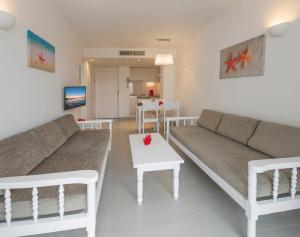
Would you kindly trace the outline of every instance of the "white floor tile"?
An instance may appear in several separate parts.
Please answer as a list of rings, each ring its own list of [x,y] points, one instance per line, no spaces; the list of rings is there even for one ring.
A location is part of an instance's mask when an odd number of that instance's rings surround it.
[[[298,226],[291,226],[289,227],[285,227],[277,229],[271,231],[267,231],[259,232],[257,235],[257,237],[299,237],[300,235],[300,227]]]
[[[257,224],[258,229],[263,231],[268,230],[277,229],[279,228],[288,226],[292,224],[289,220],[289,219],[284,216],[280,213],[274,213],[276,214],[272,214],[259,217]]]

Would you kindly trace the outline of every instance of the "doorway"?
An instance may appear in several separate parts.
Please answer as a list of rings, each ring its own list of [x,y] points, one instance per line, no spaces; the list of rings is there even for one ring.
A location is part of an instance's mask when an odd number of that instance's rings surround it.
[[[119,118],[119,110],[118,87],[118,68],[114,67],[110,68],[97,68],[95,71],[95,95],[96,99],[95,102],[96,108],[95,110],[96,118]]]

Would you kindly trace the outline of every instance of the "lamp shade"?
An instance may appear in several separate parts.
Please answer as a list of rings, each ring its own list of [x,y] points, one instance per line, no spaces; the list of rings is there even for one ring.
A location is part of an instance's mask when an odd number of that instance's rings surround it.
[[[16,21],[16,17],[13,15],[7,12],[0,10],[0,29],[5,30],[9,29],[15,25]]]
[[[155,65],[170,65],[174,64],[174,62],[172,54],[157,54],[155,60]]]
[[[282,36],[289,31],[290,28],[292,24],[292,22],[282,22],[284,23],[276,24],[272,26],[268,29],[269,34],[274,37],[278,37]]]

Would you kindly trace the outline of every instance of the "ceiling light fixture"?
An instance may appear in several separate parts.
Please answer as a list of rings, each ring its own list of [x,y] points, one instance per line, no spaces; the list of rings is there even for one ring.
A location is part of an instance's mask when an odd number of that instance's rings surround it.
[[[7,11],[0,10],[0,29],[5,30],[7,30],[11,28],[15,25],[16,21],[16,17],[10,13],[6,12]]]
[[[173,57],[171,53],[163,53],[159,52],[156,56],[155,61],[155,65],[170,65],[174,64],[174,62]],[[168,46],[168,51],[170,51],[169,46],[170,39],[157,39],[157,40],[159,43],[159,49],[160,47],[160,43],[163,42],[167,42]]]

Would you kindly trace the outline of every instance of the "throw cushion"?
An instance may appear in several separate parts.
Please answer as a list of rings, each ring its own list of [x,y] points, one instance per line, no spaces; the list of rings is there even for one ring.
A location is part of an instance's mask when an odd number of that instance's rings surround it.
[[[264,153],[276,158],[280,158],[300,156],[300,128],[293,127],[269,122],[260,122],[253,136],[249,141],[248,145],[253,148]]]
[[[223,113],[215,111],[209,110],[203,110],[197,122],[197,124],[201,127],[203,127],[214,132],[216,131],[221,121],[223,114]]]
[[[63,132],[60,128],[56,122],[50,122],[36,128],[32,130],[33,132],[37,137],[41,145],[44,149],[47,155],[48,156],[52,154],[55,151],[63,144],[67,141],[67,139]]]
[[[37,165],[45,159],[46,155],[44,151],[40,145],[38,141],[32,132],[27,132],[25,133],[21,133],[12,137],[6,139],[0,142],[0,177],[21,176],[27,175],[30,171],[34,169]]]
[[[61,129],[64,133],[67,138],[69,138],[81,129],[79,127],[78,125],[75,121],[73,115],[69,114],[55,120]]]
[[[231,139],[246,145],[253,134],[257,126],[258,122],[259,121],[251,118],[234,115],[228,114],[224,114],[224,115],[221,122],[219,128],[218,126],[217,133],[218,133]]]

